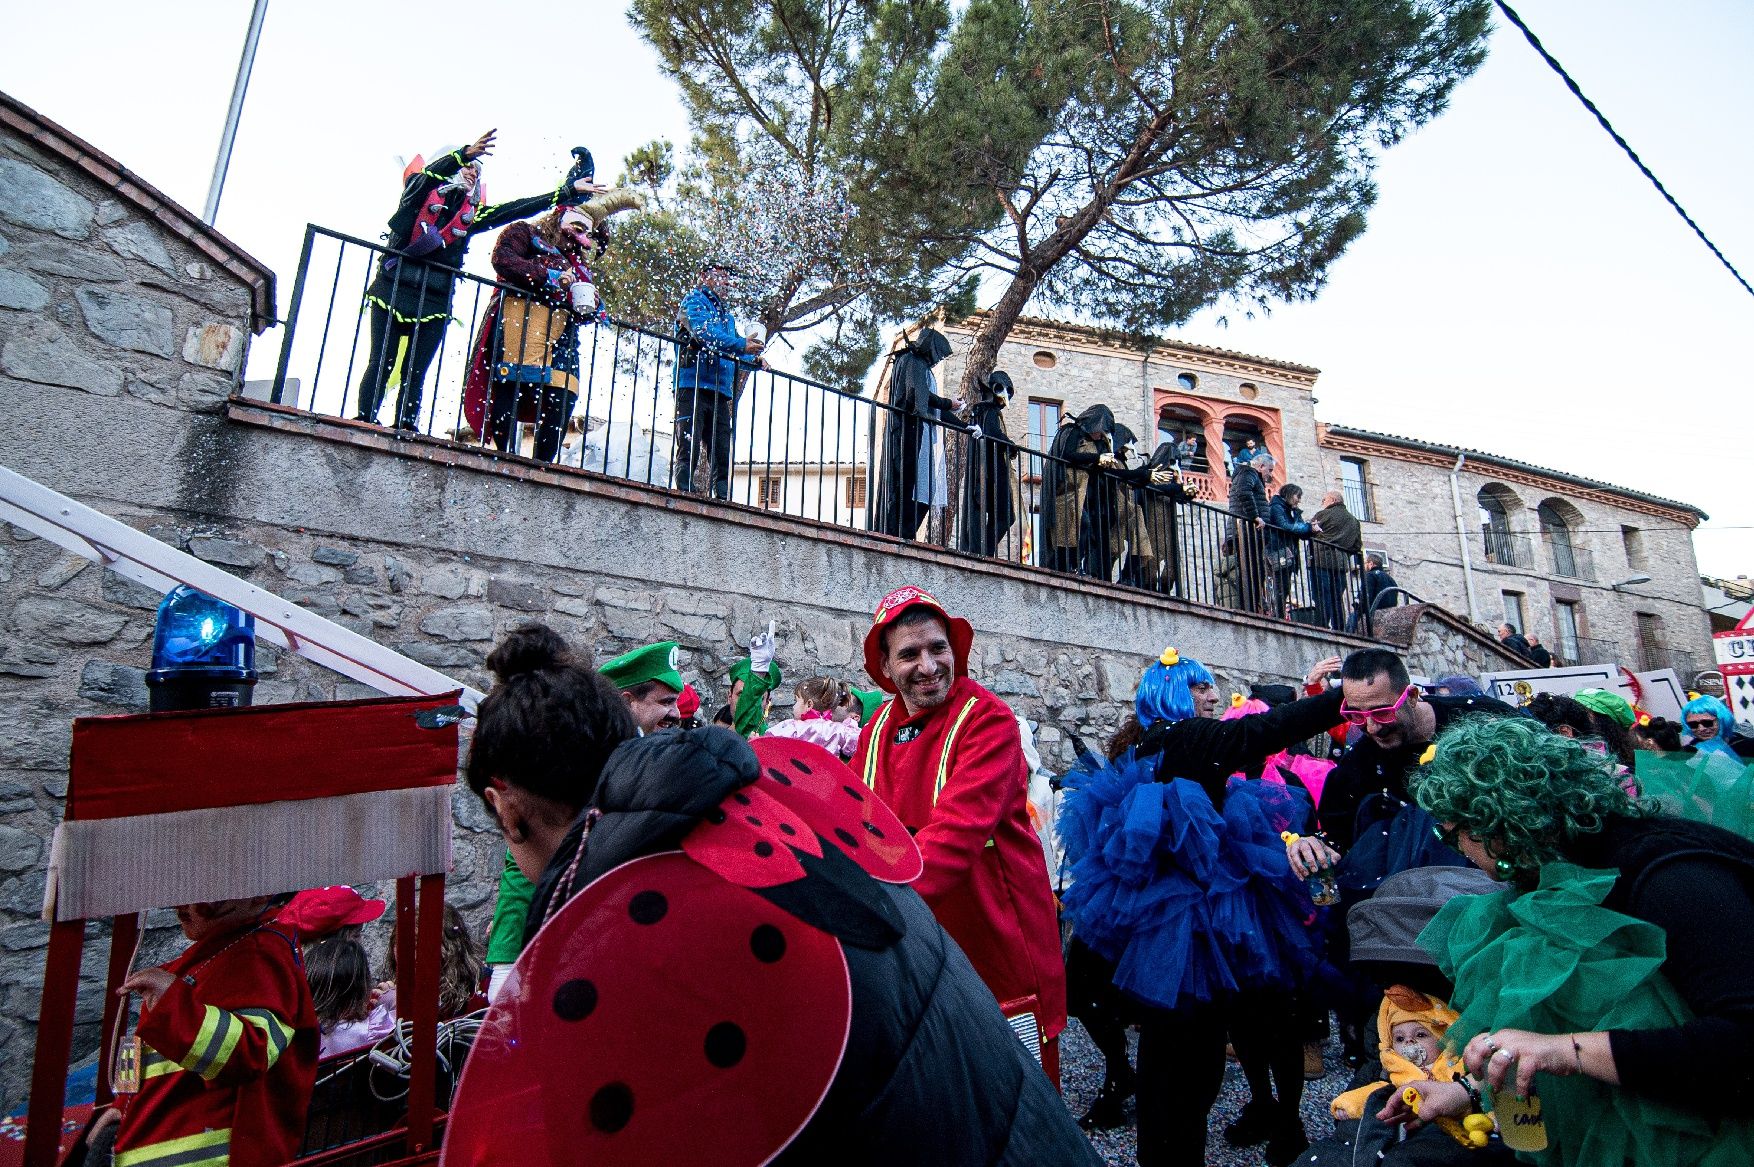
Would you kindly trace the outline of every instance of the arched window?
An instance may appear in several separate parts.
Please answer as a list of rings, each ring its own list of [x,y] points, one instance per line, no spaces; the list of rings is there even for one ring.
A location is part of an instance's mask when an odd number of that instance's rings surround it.
[[[1511,515],[1521,509],[1521,502],[1509,488],[1497,483],[1489,483],[1481,488],[1476,496],[1486,560],[1491,563],[1509,566],[1532,567],[1532,556],[1524,541],[1512,530]]]
[[[1204,434],[1203,420],[1196,411],[1185,406],[1166,405],[1160,410],[1157,436],[1159,444],[1166,442],[1180,443],[1191,437],[1195,440],[1197,449],[1190,463],[1185,464],[1183,468],[1202,473],[1208,472],[1210,467]]]
[[[1558,499],[1548,499],[1537,507],[1537,518],[1543,542],[1547,545],[1552,559],[1555,574],[1566,578],[1585,578],[1588,557],[1577,544],[1574,532],[1581,527],[1582,516],[1570,504]]]
[[[1233,416],[1225,418],[1223,434],[1224,450],[1227,467],[1234,462],[1235,455],[1246,448],[1248,442],[1252,441],[1256,451],[1267,451],[1266,438],[1259,423],[1255,419],[1244,416]]]

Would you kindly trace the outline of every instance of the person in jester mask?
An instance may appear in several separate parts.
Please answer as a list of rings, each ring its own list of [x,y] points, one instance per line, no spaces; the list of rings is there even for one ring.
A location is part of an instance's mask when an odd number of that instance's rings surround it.
[[[591,268],[608,245],[607,218],[640,205],[638,193],[617,188],[576,206],[557,207],[535,221],[513,223],[500,233],[491,260],[499,281],[522,290],[524,294],[496,290],[477,337],[465,385],[463,414],[477,433],[485,432],[499,451],[517,453],[516,435],[519,422],[534,423],[534,459],[555,462],[578,395],[581,329],[609,316],[595,289]]]
[[[530,941],[484,1024],[453,1100],[442,1164],[873,1164],[1099,1164],[1099,1160],[963,955],[908,884],[921,873],[921,854],[899,820],[836,758],[811,743],[770,737],[751,744],[717,726],[627,740],[602,760],[606,736],[591,725],[599,680],[550,629],[529,625],[514,632],[489,658],[499,680],[482,705],[464,776],[511,838],[521,866],[540,873],[529,916]],[[557,809],[583,804],[563,835],[548,830]]]
[[[370,339],[364,372],[358,386],[356,420],[375,424],[393,373],[400,372],[395,427],[406,430],[418,430],[425,375],[441,345],[449,319],[456,276],[473,236],[607,190],[591,181],[588,151],[583,152],[567,178],[552,192],[499,204],[486,204],[481,179],[481,160],[492,152],[496,131],[490,130],[468,146],[442,152],[429,161],[417,156],[405,171],[401,198],[383,236],[391,251],[382,254],[365,298],[370,320]]]

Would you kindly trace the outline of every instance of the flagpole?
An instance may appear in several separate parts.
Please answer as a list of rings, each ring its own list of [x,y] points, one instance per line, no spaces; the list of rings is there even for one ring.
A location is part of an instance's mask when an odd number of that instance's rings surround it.
[[[257,48],[269,0],[254,0],[251,18],[237,72],[202,219],[210,226],[214,225]]]

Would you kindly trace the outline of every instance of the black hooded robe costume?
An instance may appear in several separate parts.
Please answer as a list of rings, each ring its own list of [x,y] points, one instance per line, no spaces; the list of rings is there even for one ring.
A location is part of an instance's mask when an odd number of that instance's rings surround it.
[[[914,539],[935,501],[942,503],[948,493],[936,424],[944,421],[955,403],[939,394],[932,368],[951,354],[950,342],[935,329],[925,328],[900,352],[893,355],[889,388],[890,410],[886,411],[880,474],[881,482],[872,529],[908,540]]]
[[[495,205],[478,204],[479,182],[473,192],[450,185],[467,161],[459,148],[409,172],[400,201],[383,234],[388,246],[403,254],[380,255],[375,276],[364,297],[370,312],[370,342],[365,369],[357,389],[357,420],[375,423],[392,370],[401,365],[396,427],[417,430],[426,372],[442,343],[449,321],[454,285],[473,236],[560,206],[579,202],[584,196],[565,183],[553,192]],[[406,341],[406,356],[397,356]]]
[[[972,421],[981,436],[971,440],[965,469],[960,509],[959,550],[991,557],[997,553],[1015,520],[1016,511],[1013,502],[1013,450],[1001,416],[1007,396],[1015,392],[1008,374],[996,371],[982,380],[983,399],[971,406]]]
[[[1062,423],[1049,449],[1049,458],[1044,459],[1040,500],[1043,566],[1073,574],[1095,574],[1087,569],[1093,561],[1093,519],[1102,517],[1092,514],[1093,507],[1100,508],[1099,492],[1093,490],[1092,473],[1099,459],[1110,451],[1110,436],[1115,428],[1111,408],[1098,403]]]
[[[1123,570],[1122,582],[1173,595],[1181,595],[1178,505],[1195,499],[1179,478],[1176,443],[1166,441],[1160,444],[1145,466],[1146,480],[1135,492],[1139,541],[1132,546],[1128,563]],[[1149,473],[1161,470],[1178,475],[1170,483],[1154,484],[1149,481]]]

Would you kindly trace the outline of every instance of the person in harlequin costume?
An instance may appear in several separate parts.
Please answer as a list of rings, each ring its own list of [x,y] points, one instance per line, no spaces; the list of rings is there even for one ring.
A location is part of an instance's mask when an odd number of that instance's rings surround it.
[[[124,980],[122,990],[140,995],[143,1008],[138,1028],[140,1081],[138,1093],[118,1095],[118,1103],[97,1121],[105,1125],[119,1120],[114,1147],[115,1167],[247,1167],[285,1164],[295,1157],[302,1141],[317,1066],[318,1024],[294,934],[275,926],[276,897],[259,897],[182,906],[175,913],[191,947],[164,966],[138,970]]]
[[[616,745],[601,723],[625,717],[600,695],[604,683],[550,630],[536,624],[518,629],[488,657],[498,682],[481,704],[464,776],[513,841],[525,869],[540,868],[525,950],[471,1053],[452,1105],[442,1165],[682,1164],[885,1167],[901,1164],[1095,1167],[1100,1161],[966,959],[908,884],[921,873],[920,852],[899,821],[839,760],[811,743],[768,737],[752,744],[719,727],[657,733]],[[586,802],[562,836],[547,826],[584,789]]]
[[[615,213],[639,207],[641,200],[634,191],[618,189],[596,196],[579,206],[558,207],[534,222],[515,222],[503,230],[495,244],[491,263],[500,281],[526,291],[525,295],[496,291],[476,339],[464,393],[464,415],[471,426],[487,435],[499,451],[516,453],[515,439],[518,422],[535,424],[534,459],[555,462],[578,395],[580,336],[585,323],[608,320],[608,313],[596,293],[590,266],[608,245],[607,219]]]
[[[1001,1006],[1034,997],[1045,1069],[1058,1082],[1058,1037],[1066,1022],[1066,984],[1054,900],[1041,842],[1028,817],[1028,772],[1016,717],[1005,703],[967,676],[973,633],[968,621],[951,616],[934,596],[909,585],[888,593],[878,606],[863,645],[867,672],[892,698],[863,729],[853,766],[914,834],[924,858],[925,872],[913,885],[966,954]]]
[[[1271,1106],[1251,1103],[1225,1136],[1241,1146],[1267,1140],[1267,1163],[1290,1164],[1307,1144],[1299,1115],[1304,1063],[1291,993],[1317,962],[1308,924],[1315,912],[1304,880],[1338,856],[1313,836],[1283,843],[1280,832],[1302,833],[1310,809],[1303,793],[1278,783],[1229,779],[1236,771],[1254,772],[1268,756],[1325,730],[1339,719],[1341,696],[1338,689],[1228,722],[1213,718],[1220,700],[1207,667],[1169,647],[1145,672],[1135,700],[1136,718],[1145,729],[1138,745],[1112,762],[1083,761],[1066,777],[1059,824],[1072,879],[1063,901],[1077,939],[1110,967],[1113,984],[1142,1007],[1137,1063],[1138,1161],[1142,1167],[1197,1167],[1205,1162],[1207,1117],[1223,1078],[1226,1036],[1252,1061],[1269,1067],[1278,1098]],[[1314,666],[1311,682],[1339,667],[1333,658]]]
[[[382,255],[365,297],[370,319],[370,341],[364,370],[357,392],[357,420],[376,424],[382,400],[397,369],[400,378],[395,425],[402,430],[417,430],[426,371],[442,343],[450,315],[456,272],[461,269],[470,240],[476,235],[606,190],[590,180],[588,151],[556,191],[500,204],[486,204],[480,179],[480,160],[492,152],[496,130],[489,130],[469,146],[443,152],[428,162],[417,156],[404,173],[402,197],[383,237],[395,253]]]

